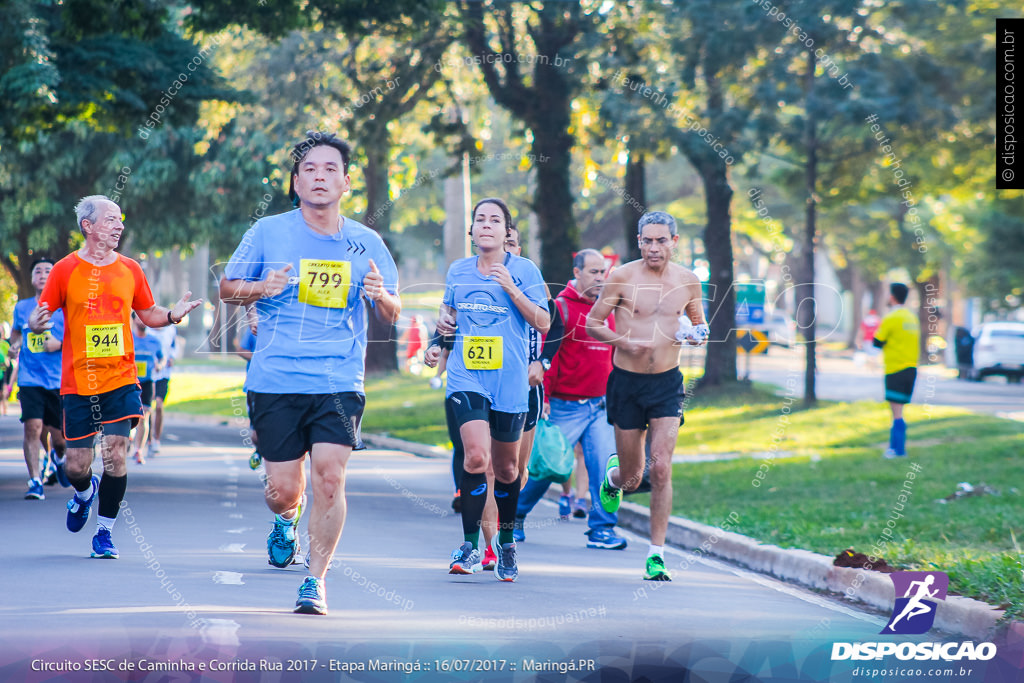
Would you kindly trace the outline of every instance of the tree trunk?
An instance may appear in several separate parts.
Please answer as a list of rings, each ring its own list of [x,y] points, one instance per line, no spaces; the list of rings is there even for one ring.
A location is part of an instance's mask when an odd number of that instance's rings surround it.
[[[920,354],[921,364],[930,363],[927,353],[928,336],[939,334],[939,316],[940,312],[938,304],[941,292],[938,274],[934,274],[930,279],[922,283],[915,280],[914,285],[917,291],[919,300],[918,307],[918,314],[920,334]]]
[[[534,135],[532,150],[536,172],[536,185],[532,207],[537,216],[540,227],[540,250],[533,253],[539,254],[541,270],[547,283],[566,283],[572,276],[572,256],[579,248],[579,230],[574,217],[572,206],[574,199],[571,187],[570,170],[573,137],[567,132],[570,124],[570,106],[567,85],[558,86],[561,92],[544,97],[551,106],[537,109],[538,114],[535,120],[527,121]],[[537,90],[550,79],[539,77],[556,69],[538,69]],[[519,219],[525,218],[520,212]]]
[[[706,350],[704,375],[700,386],[717,386],[737,380],[736,338],[733,332],[735,325],[735,300],[730,206],[733,192],[727,179],[727,166],[723,163],[709,163],[700,170],[705,190],[707,217],[704,240],[710,270],[709,287],[710,338]]]
[[[391,146],[390,137],[385,129],[374,127],[364,131],[361,142],[367,161],[363,179],[366,187],[367,205],[364,223],[379,233],[386,243],[390,242],[390,224],[392,209],[389,195],[388,168]],[[396,326],[379,320],[372,310],[368,312],[367,345],[365,368],[367,374],[383,374],[399,371],[397,355],[398,351]]]
[[[816,56],[812,50],[807,50],[806,88],[807,98],[805,107],[807,156],[806,175],[806,226],[803,248],[804,265],[803,282],[798,298],[797,310],[798,314],[798,328],[803,334],[806,341],[806,365],[805,372],[804,405],[810,407],[816,403],[816,340],[815,269],[816,197],[817,163],[817,138],[816,123],[812,102]]]
[[[623,206],[623,233],[625,237],[625,251],[622,256],[623,262],[627,262],[639,259],[640,255],[637,237],[638,233],[637,225],[647,205],[646,194],[645,157],[644,152],[628,150],[625,174],[625,200]]]
[[[850,272],[850,290],[852,294],[852,304],[851,309],[852,323],[847,345],[848,349],[857,349],[860,338],[860,327],[863,320],[863,306],[862,302],[865,289],[863,278],[858,268],[855,265],[851,264],[847,267]]]

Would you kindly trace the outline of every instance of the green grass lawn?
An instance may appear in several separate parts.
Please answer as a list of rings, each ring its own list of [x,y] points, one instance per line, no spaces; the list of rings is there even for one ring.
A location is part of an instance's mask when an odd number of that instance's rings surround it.
[[[909,405],[905,413],[909,428],[908,458],[890,461],[880,457],[888,440],[889,412],[882,402],[822,402],[808,411],[774,387],[756,384],[715,391],[697,391],[687,404],[686,423],[681,431],[676,452],[754,456],[722,461],[674,465],[674,514],[715,526],[733,512],[740,518],[734,530],[762,541],[834,556],[847,548],[884,557],[890,564],[903,568],[939,570],[949,574],[951,591],[1008,607],[1009,617],[1024,617],[1023,555],[1016,539],[1024,535],[1024,498],[1019,490],[1020,454],[1024,452],[1024,424],[950,408]],[[364,431],[435,445],[448,446],[441,391],[428,388],[427,378],[403,374],[368,379]],[[169,408],[173,411],[232,416],[231,397],[241,398],[242,373],[177,373],[172,381]],[[935,502],[953,493],[959,482],[991,486],[999,495],[968,497],[943,504]],[[895,508],[913,462],[920,466],[891,530],[891,540],[882,535]],[[647,496],[630,496],[631,501],[647,504]]]

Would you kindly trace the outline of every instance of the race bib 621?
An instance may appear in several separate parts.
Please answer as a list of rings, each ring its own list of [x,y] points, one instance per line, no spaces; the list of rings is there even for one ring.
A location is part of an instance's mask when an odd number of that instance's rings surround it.
[[[494,370],[502,368],[503,354],[503,338],[499,336],[470,336],[463,339],[463,358],[465,366],[468,370]]]

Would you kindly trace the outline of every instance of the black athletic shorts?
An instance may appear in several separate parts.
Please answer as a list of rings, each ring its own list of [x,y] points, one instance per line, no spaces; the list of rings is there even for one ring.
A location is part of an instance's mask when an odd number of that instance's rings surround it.
[[[356,392],[345,392],[330,394],[276,394],[249,392],[250,419],[258,434],[260,455],[269,462],[288,462],[301,459],[317,442],[349,446],[356,450],[365,448],[360,437],[360,426],[366,397]]]
[[[139,384],[129,384],[114,390],[96,395],[84,396],[72,394],[62,395],[63,424],[63,432],[69,448],[92,448],[96,434],[102,431],[105,435],[129,436],[131,428],[137,425],[142,416],[141,390]]]
[[[683,404],[685,397],[685,387],[682,375],[678,368],[655,374],[644,374],[627,371],[614,366],[607,381],[606,405],[607,409],[607,419],[609,423],[623,430],[645,430],[653,418],[676,417],[683,423]]]
[[[529,396],[529,406],[526,414],[525,423],[523,429],[524,432],[529,431],[535,428],[541,416],[544,402],[544,389],[542,384],[536,386],[530,387]]]
[[[154,383],[151,379],[150,381],[141,381],[140,384],[141,391],[140,398],[143,406],[147,408],[151,407],[154,393]]]
[[[894,373],[885,375],[885,400],[893,403],[906,404],[910,402],[916,380],[916,376],[917,372],[916,368],[911,367]]]
[[[168,392],[169,378],[162,379],[154,380],[154,389],[155,397],[162,401],[165,400]]]
[[[472,392],[454,392],[445,401],[451,405],[451,409],[458,427],[474,420],[483,420],[489,423],[491,439],[505,443],[514,443],[520,439],[526,419],[526,413],[510,413],[493,410],[489,399],[481,394]]]
[[[33,386],[20,386],[18,395],[21,408],[21,423],[31,419],[41,419],[44,425],[57,429],[61,429],[61,400],[59,390]]]

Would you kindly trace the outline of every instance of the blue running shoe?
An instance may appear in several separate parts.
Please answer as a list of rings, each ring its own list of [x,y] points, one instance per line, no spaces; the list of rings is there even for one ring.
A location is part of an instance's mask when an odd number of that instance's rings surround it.
[[[294,611],[296,613],[306,614],[327,615],[324,581],[315,577],[307,576],[298,591],[298,597]]]
[[[91,480],[92,494],[87,501],[83,502],[79,500],[76,493],[67,504],[67,511],[66,525],[69,531],[74,532],[79,532],[85,525],[89,517],[92,505],[97,493],[100,479],[94,474]]]
[[[494,568],[494,574],[500,581],[512,582],[516,581],[518,574],[518,569],[516,559],[516,543],[499,544],[497,534],[492,538],[492,547],[497,557],[497,562]]]
[[[30,479],[28,482],[28,488],[24,496],[25,500],[42,500],[45,498],[43,485],[41,481],[37,479]]]
[[[119,554],[117,549],[112,542],[110,530],[101,528],[94,536],[92,540],[92,546],[93,550],[91,556],[92,558],[115,559],[119,559]]]
[[[471,543],[466,541],[459,548],[452,552],[449,574],[457,574],[470,575],[482,571],[482,556],[479,550],[472,547]]]
[[[513,540],[517,543],[525,541],[525,532],[524,527],[525,517],[516,516],[514,521],[513,534]]]
[[[298,562],[297,558],[300,551],[300,546],[297,531],[298,525],[305,503],[304,495],[293,519],[289,521],[283,520],[279,514],[275,516],[274,526],[267,539],[268,563],[279,568],[286,568],[294,562]]]
[[[47,486],[52,486],[57,483],[56,468],[55,464],[53,461],[53,453],[51,450],[50,454],[44,454],[42,459],[40,473],[40,480]]]
[[[627,539],[615,535],[613,527],[602,527],[590,530],[587,534],[588,538],[587,545],[588,548],[614,549],[624,549],[627,545]]]
[[[54,465],[58,483],[65,488],[72,486],[66,474],[66,460],[58,460],[57,455],[55,450],[51,450],[50,456],[50,460]]]
[[[561,519],[568,520],[571,514],[572,500],[572,495],[563,495],[559,497],[558,505],[559,515]]]

